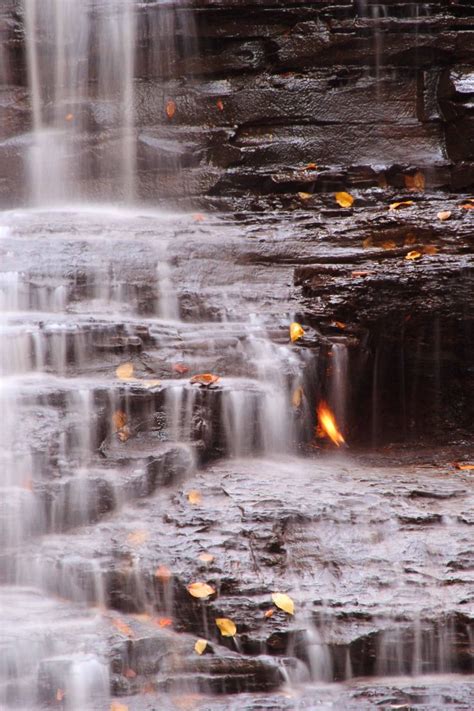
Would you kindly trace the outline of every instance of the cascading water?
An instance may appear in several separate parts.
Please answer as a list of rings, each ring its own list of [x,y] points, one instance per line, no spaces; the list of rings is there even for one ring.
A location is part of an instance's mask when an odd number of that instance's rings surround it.
[[[88,196],[80,193],[87,180],[105,181],[113,179],[117,191],[115,197],[130,202],[134,196],[136,141],[134,126],[134,93],[133,86],[135,46],[134,3],[130,0],[105,0],[97,14],[92,15],[93,3],[70,0],[24,0],[25,29],[33,123],[29,161],[30,188],[33,204],[40,205],[62,202],[79,202]],[[109,130],[108,145],[104,148],[89,145],[94,118],[92,104],[95,111],[104,112]],[[92,174],[91,155],[98,151],[102,153]],[[95,47],[95,57],[91,53],[91,41]]]

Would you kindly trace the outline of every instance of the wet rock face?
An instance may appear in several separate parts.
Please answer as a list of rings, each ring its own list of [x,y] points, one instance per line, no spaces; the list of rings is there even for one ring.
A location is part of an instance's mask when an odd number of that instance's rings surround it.
[[[474,17],[470,3],[444,1],[436,3],[388,2],[244,2],[200,0],[192,3],[137,3],[137,30],[135,100],[139,195],[148,200],[252,193],[298,192],[303,182],[311,192],[331,190],[336,186],[396,185],[406,168],[421,168],[426,172],[428,186],[467,189],[473,182],[473,151],[472,76]],[[26,71],[21,9],[13,0],[3,7],[0,28],[3,44],[5,82],[11,86],[2,92],[2,140],[27,131],[29,122],[24,91]],[[113,195],[106,181],[96,180],[94,166],[97,142],[103,150],[111,150],[117,138],[108,111],[92,94],[81,108],[89,126],[88,149],[81,142],[81,153],[91,155],[83,177],[85,192],[96,197]],[[21,194],[21,171],[26,145],[9,141],[2,146],[3,203]],[[166,114],[166,104],[172,98],[177,108],[171,121]],[[302,179],[300,170],[310,162],[319,168]]]

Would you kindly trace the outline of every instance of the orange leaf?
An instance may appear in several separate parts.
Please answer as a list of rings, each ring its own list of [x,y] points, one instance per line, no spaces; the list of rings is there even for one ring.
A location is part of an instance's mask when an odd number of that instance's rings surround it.
[[[439,248],[437,246],[433,245],[426,245],[423,249],[423,254],[430,255],[434,255],[438,253],[439,252]]]
[[[214,594],[216,589],[206,583],[200,582],[196,582],[188,585],[187,588],[188,592],[194,597],[201,599],[205,599]]]
[[[157,568],[155,572],[155,577],[163,584],[168,583],[171,578],[172,574],[170,570],[165,566],[162,565]]]
[[[437,218],[441,221],[445,221],[449,219],[451,217],[452,213],[451,211],[441,211],[437,213]]]
[[[274,614],[274,609],[272,608],[270,609],[269,609],[264,613],[264,617],[267,618],[271,618]]]
[[[453,465],[459,470],[464,471],[473,471],[474,469],[474,464],[457,462]]]
[[[174,101],[173,100],[169,100],[166,105],[166,113],[169,119],[173,118],[176,112],[176,105]]]
[[[201,222],[205,221],[206,218],[205,217],[202,213],[196,213],[192,215],[194,222]]]
[[[74,120],[74,114],[70,113],[68,113],[67,115],[66,113],[65,120],[69,122],[70,122]]]
[[[405,185],[407,189],[421,191],[425,189],[425,179],[424,174],[418,171],[413,175],[405,175],[404,178]]]
[[[344,208],[348,208],[352,206],[354,202],[354,199],[352,195],[346,192],[339,192],[335,194],[335,198],[340,207]]]
[[[117,410],[113,415],[113,423],[116,430],[120,430],[121,429],[126,425],[127,421],[127,416],[123,411],[119,410]]]
[[[199,560],[206,563],[210,563],[214,561],[214,556],[208,553],[204,553],[206,552],[202,553],[198,556]]]
[[[187,497],[189,502],[193,505],[199,505],[202,501],[202,496],[200,492],[196,490],[192,490],[188,492]]]
[[[416,236],[410,233],[408,233],[405,238],[404,242],[404,246],[405,244],[407,246],[416,244],[417,240]]]
[[[393,240],[388,240],[381,243],[382,248],[386,250],[395,249],[397,245],[396,244]]]
[[[129,668],[127,668],[124,673],[124,676],[128,678],[136,678],[137,674],[133,669]]]
[[[414,261],[419,259],[423,256],[420,252],[416,251],[411,251],[405,255],[405,260]]]
[[[346,329],[347,327],[347,325],[345,323],[337,321],[336,321],[331,324],[342,330]]]
[[[360,277],[364,277],[372,275],[375,272],[369,271],[352,271],[351,274],[351,276],[355,278]]]
[[[391,204],[390,204],[389,208],[390,210],[394,210],[414,205],[414,201],[408,200],[409,201],[405,201],[395,202]]]
[[[199,384],[205,386],[210,386],[217,383],[220,379],[220,377],[209,373],[200,374],[193,376],[190,380],[190,384]]]
[[[317,170],[318,168],[318,167],[315,163],[311,162],[307,164],[306,167],[307,170]]]
[[[220,98],[218,101],[217,99],[216,105],[219,111],[223,111],[224,109],[224,105],[222,100]]]
[[[364,248],[368,248],[372,246],[373,246],[373,241],[371,237],[367,237],[367,238],[363,240],[362,244]]]
[[[173,371],[178,373],[179,374],[183,374],[188,373],[189,369],[186,365],[179,363],[175,364],[173,364],[172,369]]]
[[[110,706],[110,711],[128,711],[129,707],[126,705],[122,704],[118,702],[112,702]]]
[[[120,633],[124,635],[129,637],[133,637],[135,636],[133,630],[126,623],[121,620],[117,618],[116,618],[112,620],[112,623]]]
[[[163,628],[168,627],[172,625],[172,618],[161,617],[157,619],[157,623],[160,628]]]
[[[56,696],[55,697],[58,702],[60,702],[64,699],[65,695],[65,691],[60,688],[58,688],[56,692]]]

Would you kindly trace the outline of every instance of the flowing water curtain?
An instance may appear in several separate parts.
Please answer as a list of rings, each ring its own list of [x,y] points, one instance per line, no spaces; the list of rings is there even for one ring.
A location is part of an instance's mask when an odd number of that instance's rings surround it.
[[[37,204],[80,200],[85,197],[80,186],[86,179],[92,182],[88,193],[95,194],[94,181],[98,181],[100,190],[108,190],[110,196],[132,202],[134,195],[136,141],[134,129],[134,95],[135,17],[132,0],[109,0],[85,2],[74,0],[24,0],[25,30],[33,131],[28,160],[31,199]],[[95,145],[95,138],[100,138],[100,150]],[[113,181],[114,189],[106,184]]]

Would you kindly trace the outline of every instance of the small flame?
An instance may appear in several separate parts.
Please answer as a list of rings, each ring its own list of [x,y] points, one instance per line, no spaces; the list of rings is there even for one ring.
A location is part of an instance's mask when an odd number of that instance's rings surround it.
[[[336,420],[331,410],[325,401],[321,401],[317,408],[317,415],[318,421],[317,434],[318,436],[327,437],[338,447],[345,443],[345,440],[338,428]]]

